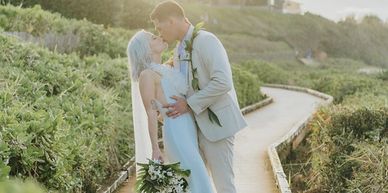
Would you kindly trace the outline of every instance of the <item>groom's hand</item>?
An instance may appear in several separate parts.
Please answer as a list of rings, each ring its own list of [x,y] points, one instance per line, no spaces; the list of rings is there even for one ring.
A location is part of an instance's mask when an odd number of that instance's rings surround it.
[[[176,96],[169,97],[177,101],[173,104],[169,104],[162,107],[171,109],[167,112],[167,116],[170,117],[175,118],[181,115],[182,114],[186,113],[190,111],[190,109],[185,98],[180,97]]]

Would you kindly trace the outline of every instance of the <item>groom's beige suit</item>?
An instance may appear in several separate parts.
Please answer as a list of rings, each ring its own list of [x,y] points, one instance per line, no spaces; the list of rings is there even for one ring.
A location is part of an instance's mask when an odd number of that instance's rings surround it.
[[[199,129],[198,133],[200,150],[206,163],[210,170],[218,193],[236,193],[234,182],[233,163],[233,154],[234,134],[247,126],[247,124],[239,108],[233,84],[231,68],[227,54],[222,44],[214,34],[206,31],[200,30],[193,43],[192,62],[193,68],[197,70],[197,75],[199,82],[200,91],[194,91],[191,85],[192,77],[192,72],[188,62],[184,63],[183,59],[188,57],[182,55],[177,46],[174,53],[174,67],[179,69],[184,64],[188,65],[185,74],[187,78],[190,90],[187,97],[187,102],[192,110]],[[207,108],[210,108],[217,116],[222,126],[221,127],[217,124],[210,121]],[[185,40],[190,40],[194,29],[191,25],[184,39]]]

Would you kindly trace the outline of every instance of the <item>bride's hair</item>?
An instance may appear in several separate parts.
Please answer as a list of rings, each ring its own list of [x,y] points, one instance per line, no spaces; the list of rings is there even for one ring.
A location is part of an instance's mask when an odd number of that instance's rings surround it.
[[[142,30],[138,32],[131,38],[131,39],[128,44],[127,52],[128,56],[128,60],[131,70],[131,74],[133,81],[137,81],[141,72],[150,64],[152,60],[151,58],[150,37],[150,33],[145,31],[146,30]]]

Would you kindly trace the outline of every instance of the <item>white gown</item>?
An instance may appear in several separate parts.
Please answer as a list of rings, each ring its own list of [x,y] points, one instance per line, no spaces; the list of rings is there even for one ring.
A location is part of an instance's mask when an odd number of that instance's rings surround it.
[[[199,151],[197,131],[192,113],[186,113],[174,119],[169,117],[165,114],[166,109],[162,107],[160,101],[153,101],[154,105],[163,115],[164,122],[163,131],[163,136],[164,148],[167,160],[165,161],[171,163],[180,162],[182,169],[189,169],[191,172],[189,182],[190,193],[213,193],[212,187],[208,173]],[[187,91],[187,86],[183,75],[176,70],[166,65],[155,64],[151,64],[150,68],[161,75],[161,88],[168,103],[173,103],[176,101],[170,98],[170,97],[175,95],[183,98]]]

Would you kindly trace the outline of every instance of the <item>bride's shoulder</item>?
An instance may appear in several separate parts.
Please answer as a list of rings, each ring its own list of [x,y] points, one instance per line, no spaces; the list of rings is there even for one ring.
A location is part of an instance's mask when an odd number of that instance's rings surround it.
[[[154,70],[150,69],[145,69],[140,73],[139,78],[139,80],[152,79],[156,78],[158,76],[158,72],[157,74]]]

